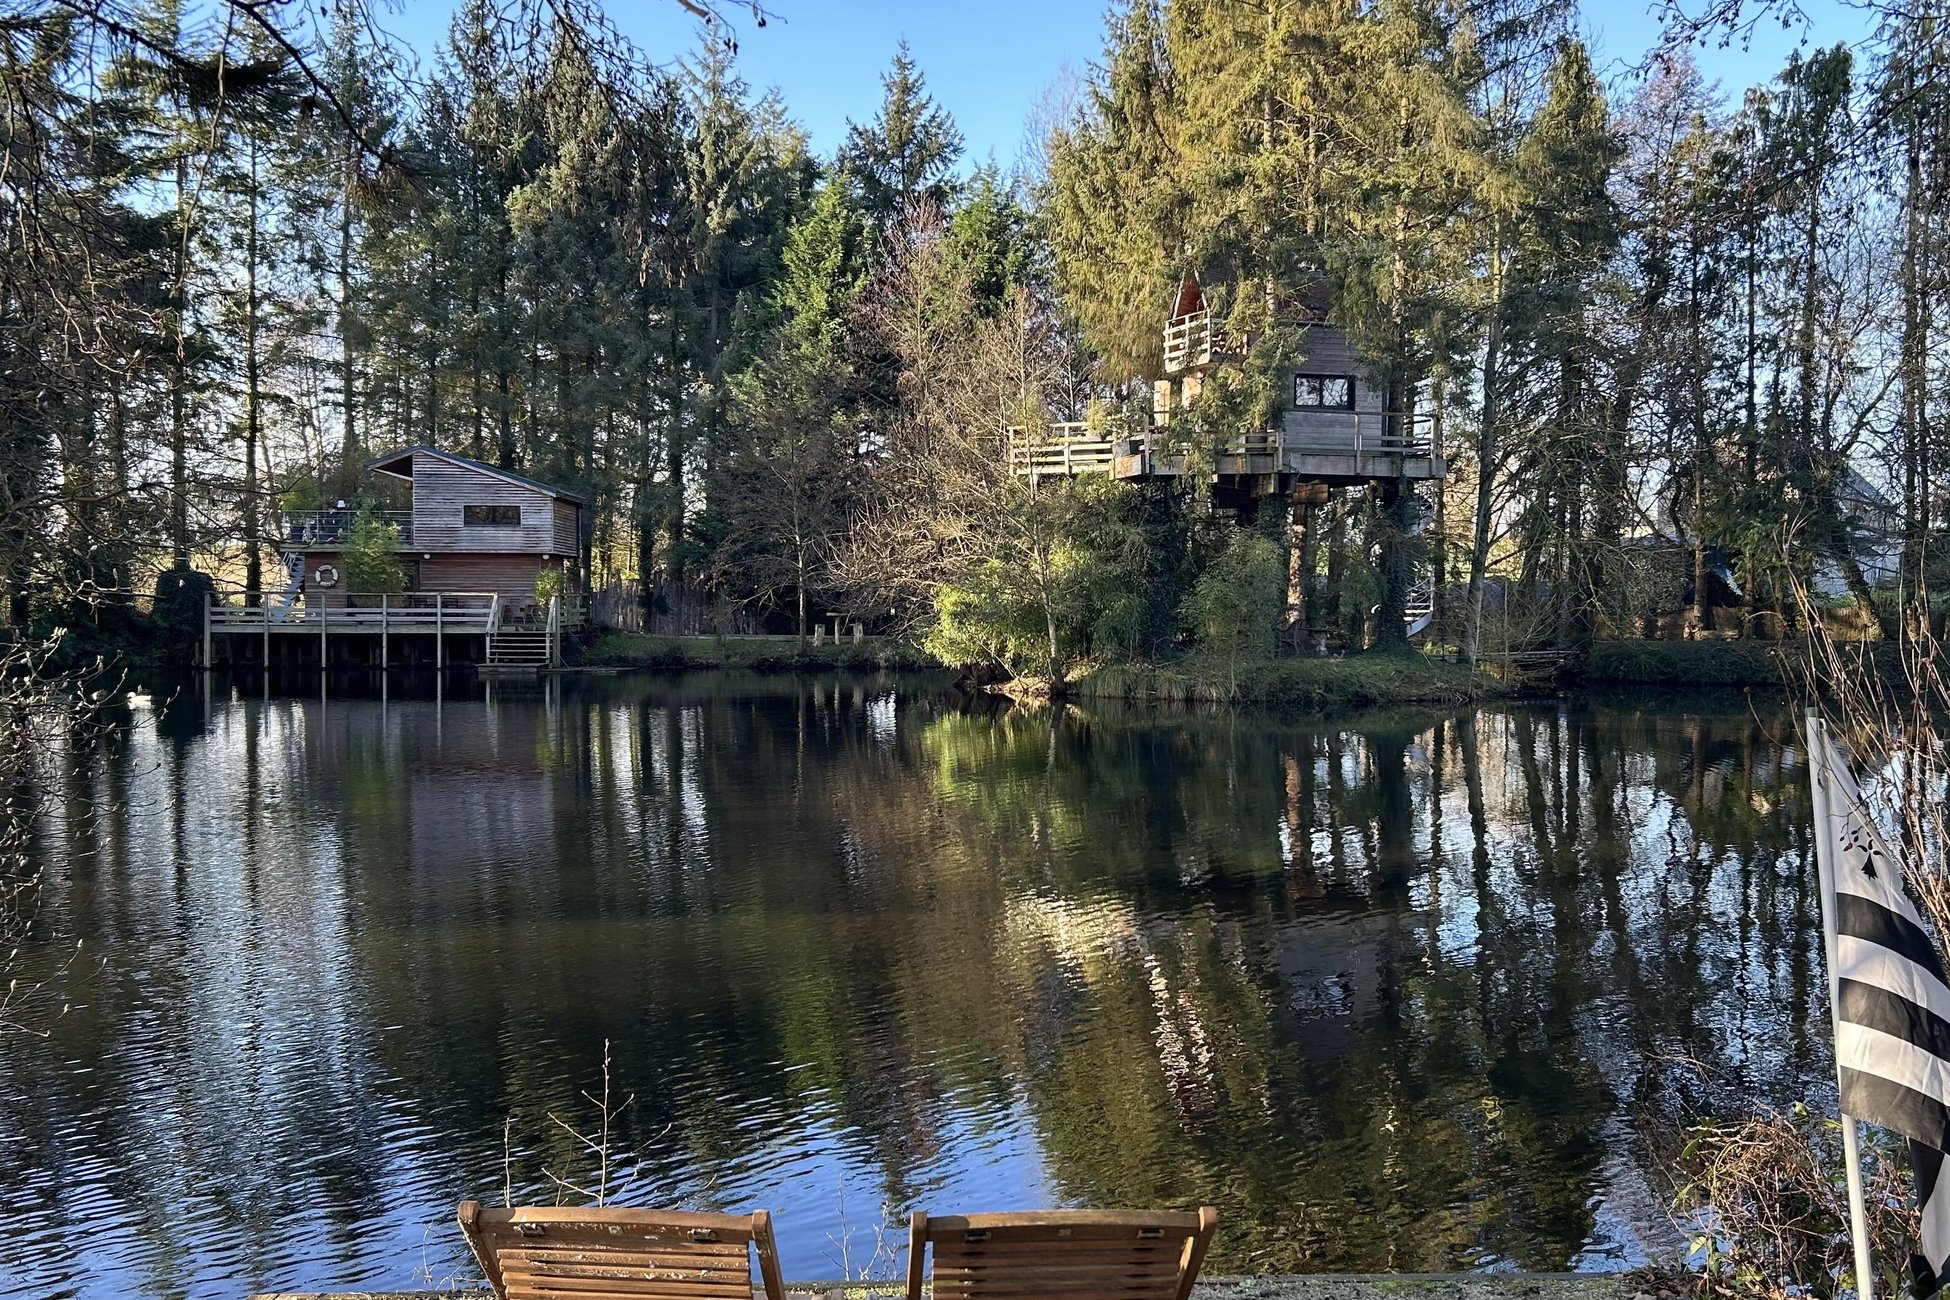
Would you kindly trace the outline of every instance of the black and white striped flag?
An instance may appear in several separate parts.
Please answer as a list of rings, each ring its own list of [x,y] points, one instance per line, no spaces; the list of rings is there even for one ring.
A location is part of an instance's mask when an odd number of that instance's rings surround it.
[[[1938,1186],[1946,1149],[1950,1149],[1950,986],[1922,919],[1903,888],[1899,860],[1869,817],[1853,778],[1820,725],[1810,729],[1818,814],[1825,809],[1826,825],[1818,825],[1833,881],[1831,986],[1835,995],[1835,1040],[1842,1115],[1876,1124],[1908,1139],[1921,1215],[1920,1251],[1912,1257],[1913,1294],[1928,1297],[1950,1281],[1950,1179]]]

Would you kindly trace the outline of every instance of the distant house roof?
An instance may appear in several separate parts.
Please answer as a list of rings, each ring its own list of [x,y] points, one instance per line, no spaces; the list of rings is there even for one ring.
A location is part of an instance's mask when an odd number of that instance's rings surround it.
[[[588,504],[586,499],[577,494],[494,465],[422,444],[417,444],[367,460],[363,468],[412,481],[412,457],[422,455],[432,457],[448,463],[505,480],[580,506]]]
[[[1837,489],[1837,495],[1845,502],[1853,502],[1885,510],[1894,510],[1897,504],[1885,493],[1852,466],[1845,466],[1843,478]]]

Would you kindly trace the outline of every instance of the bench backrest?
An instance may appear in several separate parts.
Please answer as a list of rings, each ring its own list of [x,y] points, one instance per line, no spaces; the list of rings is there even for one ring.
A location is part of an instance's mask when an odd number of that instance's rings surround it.
[[[924,1249],[933,1250],[932,1291],[934,1300],[980,1300],[984,1297],[1035,1297],[1059,1300],[1187,1300],[1217,1224],[1217,1210],[1207,1207],[1196,1212],[1064,1211],[947,1216],[914,1213],[911,1224],[908,1300],[921,1300]]]
[[[737,1215],[625,1208],[524,1207],[495,1209],[468,1200],[459,1207],[459,1223],[499,1300],[557,1300],[571,1292],[577,1300],[611,1300],[651,1296],[679,1300],[753,1300],[751,1253],[755,1247],[766,1300],[784,1300],[782,1276],[768,1211]]]

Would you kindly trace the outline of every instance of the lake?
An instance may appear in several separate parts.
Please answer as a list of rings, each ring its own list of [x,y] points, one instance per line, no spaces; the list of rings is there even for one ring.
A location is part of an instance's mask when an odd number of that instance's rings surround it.
[[[452,1217],[461,1198],[552,1200],[598,1183],[620,1203],[774,1211],[789,1279],[885,1271],[910,1211],[1215,1204],[1223,1216],[1207,1272],[1617,1269],[1672,1241],[1653,1133],[1726,1089],[1778,1102],[1832,1091],[1806,787],[1786,708],[1736,697],[1595,699],[1290,724],[1097,708],[1035,714],[953,697],[934,679],[692,676],[507,684],[399,682],[384,699],[234,690],[224,679],[169,702],[134,696],[114,737],[75,766],[40,840],[55,869],[22,962],[44,1034],[0,1038],[0,1295],[237,1297],[250,1290],[412,1286],[476,1280]],[[612,1134],[604,1161],[575,1135],[601,1130],[606,1050]]]

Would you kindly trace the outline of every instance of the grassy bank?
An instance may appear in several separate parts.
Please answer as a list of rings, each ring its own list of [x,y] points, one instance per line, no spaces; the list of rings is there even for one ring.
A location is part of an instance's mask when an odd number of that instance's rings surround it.
[[[1327,712],[1379,706],[1413,704],[1460,704],[1505,693],[1493,678],[1414,653],[1372,653],[1334,660],[1270,660],[1231,664],[1191,658],[1158,665],[1121,665],[1099,668],[1070,685],[1070,693],[1077,698],[1120,699],[1138,702],[1211,703],[1278,713]]]
[[[572,663],[589,666],[677,670],[742,670],[765,673],[811,671],[920,671],[941,668],[938,663],[915,647],[891,638],[870,638],[857,645],[850,642],[818,644],[789,638],[749,637],[740,638],[649,636],[625,633],[610,633],[572,652]]]
[[[1668,641],[1629,641],[1596,642],[1575,672],[1586,683],[1623,683],[1678,687],[1721,687],[1783,689],[1803,680],[1809,668],[1809,646],[1803,641],[1772,642],[1733,640]],[[1837,647],[1850,672],[1871,672],[1895,679],[1902,675],[1896,648],[1888,643],[1843,643]]]
[[[1798,670],[1799,657],[1805,653],[1804,647],[1791,643],[1723,640],[1669,641],[1636,640],[1596,642],[1582,662],[1578,675],[1589,683],[1621,683],[1687,687],[1694,686],[1782,688]]]

